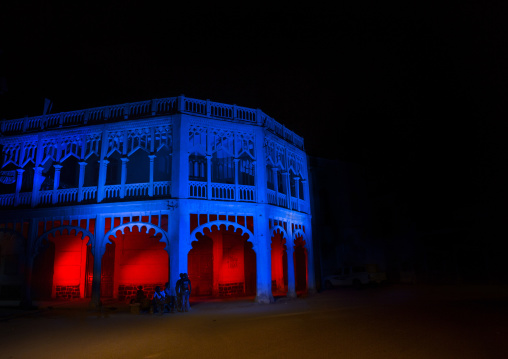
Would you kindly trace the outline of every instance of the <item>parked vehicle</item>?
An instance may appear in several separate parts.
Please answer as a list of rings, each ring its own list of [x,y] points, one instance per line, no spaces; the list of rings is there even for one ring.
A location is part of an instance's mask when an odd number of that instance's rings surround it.
[[[364,266],[348,266],[339,268],[335,274],[325,277],[324,280],[325,288],[332,288],[338,286],[351,286],[358,288],[368,284],[381,284],[387,280],[386,273],[379,271],[377,265],[366,265]]]

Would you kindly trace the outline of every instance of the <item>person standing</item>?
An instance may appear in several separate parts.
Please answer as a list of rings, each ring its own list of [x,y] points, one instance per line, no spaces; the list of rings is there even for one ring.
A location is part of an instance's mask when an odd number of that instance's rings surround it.
[[[164,291],[161,291],[159,286],[156,286],[152,302],[153,304],[153,313],[158,313],[159,311],[160,315],[162,315],[164,310],[165,300],[165,298]]]
[[[165,307],[164,305],[165,310],[166,312],[166,310],[171,313],[174,312],[174,299],[172,295],[171,295],[169,283],[168,281],[165,285],[164,293],[165,297]]]
[[[190,306],[189,299],[191,292],[191,282],[189,278],[188,277],[187,273],[184,273],[181,282],[180,287],[181,285],[182,307],[182,311],[188,312],[190,310]]]
[[[180,278],[181,279],[178,279],[175,286],[175,290],[177,297],[176,307],[177,311],[181,312],[182,310],[182,300],[181,283],[184,277],[184,274],[182,273],[179,274]]]

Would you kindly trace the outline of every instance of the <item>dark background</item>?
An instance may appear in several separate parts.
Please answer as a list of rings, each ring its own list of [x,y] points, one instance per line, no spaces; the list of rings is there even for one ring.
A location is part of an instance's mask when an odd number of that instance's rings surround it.
[[[41,1],[1,6],[1,118],[9,119],[42,114],[44,98],[53,100],[53,113],[84,108],[181,95],[260,109],[303,137],[308,155],[357,164],[364,168],[367,198],[375,198],[389,193],[423,232],[454,224],[451,213],[468,213],[459,221],[476,223],[476,231],[503,232],[507,217],[506,135],[507,129],[505,100],[507,93],[507,5],[493,5],[478,1],[451,2],[437,6],[421,3],[388,5],[383,2],[338,2],[333,7],[309,6],[183,5],[171,2],[148,5],[133,1],[111,2],[97,6],[72,2],[57,6]]]

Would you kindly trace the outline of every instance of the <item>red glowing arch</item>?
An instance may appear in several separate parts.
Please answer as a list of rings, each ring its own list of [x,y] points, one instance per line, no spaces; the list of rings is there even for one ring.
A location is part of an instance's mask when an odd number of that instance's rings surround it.
[[[60,226],[51,229],[44,233],[35,240],[34,247],[34,254],[35,256],[42,245],[42,240],[48,240],[48,235],[52,234],[53,236],[60,231],[60,234],[71,234],[74,230],[77,238],[81,233],[81,240],[84,240],[87,236],[89,239],[87,245],[94,243],[94,235],[88,230],[81,227],[68,225]]]
[[[128,228],[132,231],[133,227],[137,227],[140,233],[142,232],[142,228],[145,227],[147,235],[152,228],[155,231],[154,236],[160,233],[162,236],[159,242],[165,243],[165,251],[169,250],[169,238],[166,233],[163,229],[157,226],[150,223],[140,222],[132,222],[130,223],[126,223],[116,227],[107,232],[104,237],[103,242],[104,247],[108,242],[112,243],[110,239],[111,235],[112,237],[117,238],[116,234],[119,230],[122,234],[125,234],[125,229]]]
[[[216,226],[219,231],[222,224],[227,228],[233,227],[236,233],[239,229],[243,232],[242,236],[246,234],[249,236],[249,240],[253,245],[253,249],[256,253],[256,243],[252,240],[255,238],[252,232],[246,227],[234,222],[223,220],[218,220],[216,221],[208,222],[199,226],[193,230],[186,244],[190,250],[192,247],[192,243],[196,238],[197,233],[204,235],[204,229],[206,228],[212,231],[212,227]]]

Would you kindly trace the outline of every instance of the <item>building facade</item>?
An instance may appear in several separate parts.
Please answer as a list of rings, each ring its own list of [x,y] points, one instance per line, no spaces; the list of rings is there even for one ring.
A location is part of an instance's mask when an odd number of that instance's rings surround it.
[[[271,303],[275,295],[296,296],[299,291],[315,291],[307,161],[302,138],[259,110],[179,96],[13,120],[4,120],[1,125],[2,166],[0,176],[0,298],[21,298],[25,303],[44,298],[90,298],[91,306],[98,306],[105,297],[129,301],[141,285],[150,296],[156,285],[163,286],[167,281],[173,289],[180,273],[187,272],[193,284],[193,295],[221,297],[254,295],[258,302]]]

